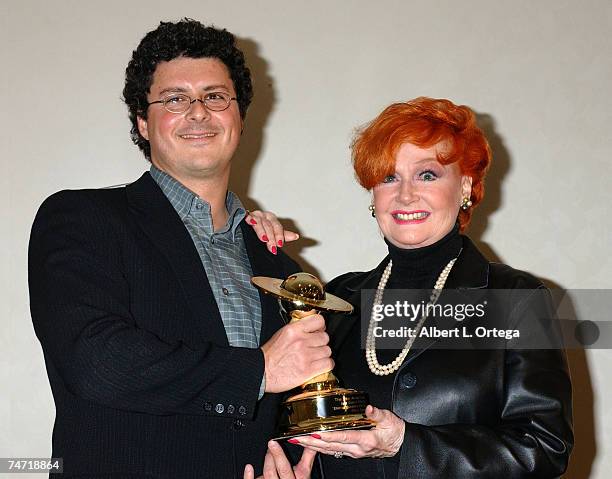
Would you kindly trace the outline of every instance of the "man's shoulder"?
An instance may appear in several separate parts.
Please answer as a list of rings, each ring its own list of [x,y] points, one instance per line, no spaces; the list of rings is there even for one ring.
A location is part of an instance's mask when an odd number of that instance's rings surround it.
[[[100,234],[101,230],[122,228],[133,222],[128,191],[143,181],[142,177],[133,183],[101,188],[71,189],[62,190],[52,194],[43,201],[36,214],[33,222],[32,231],[33,237],[38,232],[50,232],[55,230],[68,231],[87,229],[92,234]]]
[[[125,195],[125,189],[126,185],[119,185],[119,186],[96,188],[74,189],[67,189],[58,191],[52,194],[44,200],[43,204],[68,203],[76,201],[111,201],[116,198],[119,198]]]
[[[254,259],[260,266],[274,264],[273,269],[277,270],[283,275],[283,279],[291,274],[302,271],[300,264],[294,260],[291,256],[279,248],[276,255],[269,252],[265,245],[253,230],[252,226],[247,223],[245,218],[240,223],[241,233],[252,263]]]
[[[38,212],[38,216],[54,212],[61,212],[77,214],[81,212],[92,214],[111,214],[126,210],[128,202],[128,191],[143,185],[147,183],[148,177],[148,173],[146,173],[134,182],[111,186],[98,188],[72,189],[62,190],[52,194],[43,201]]]
[[[292,274],[303,271],[303,269],[299,263],[290,256],[284,252],[279,250],[278,255],[278,261],[280,261],[283,266],[283,270],[285,274],[285,278]]]
[[[90,215],[104,215],[111,214],[119,209],[126,204],[125,197],[125,187],[118,187],[116,188],[84,189],[72,190],[62,190],[52,194],[43,201],[37,213],[37,218],[45,217],[49,215],[61,214],[66,215],[77,215],[81,214]]]

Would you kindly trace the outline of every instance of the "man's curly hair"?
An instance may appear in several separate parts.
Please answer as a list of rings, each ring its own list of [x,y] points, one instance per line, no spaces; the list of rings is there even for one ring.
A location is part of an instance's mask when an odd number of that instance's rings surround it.
[[[217,58],[227,67],[235,88],[241,117],[244,119],[253,94],[250,72],[245,63],[243,53],[236,47],[234,36],[226,30],[208,27],[193,19],[185,18],[177,22],[163,22],[154,30],[146,34],[134,52],[126,70],[126,77],[123,92],[123,99],[128,107],[131,124],[131,139],[143,152],[146,158],[150,161],[150,143],[138,132],[137,117],[147,119],[147,98],[153,79],[153,75],[159,63],[172,60],[179,57],[198,58]]]

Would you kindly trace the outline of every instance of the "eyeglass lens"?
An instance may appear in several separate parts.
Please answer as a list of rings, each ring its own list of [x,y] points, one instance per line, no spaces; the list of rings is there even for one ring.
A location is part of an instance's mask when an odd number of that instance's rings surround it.
[[[196,101],[202,102],[208,110],[217,111],[221,111],[227,109],[231,100],[230,96],[223,93],[215,92],[217,93],[207,93],[203,99],[193,99],[187,95],[179,94],[170,95],[162,100],[165,109],[174,113],[182,113],[188,111],[193,103]]]

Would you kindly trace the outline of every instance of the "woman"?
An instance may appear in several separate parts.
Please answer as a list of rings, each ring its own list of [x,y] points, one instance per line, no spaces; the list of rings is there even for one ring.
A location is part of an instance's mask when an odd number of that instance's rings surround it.
[[[396,349],[381,349],[382,342],[373,335],[377,322],[371,300],[360,310],[362,291],[376,290],[374,302],[379,305],[392,289],[424,289],[437,291],[428,302],[435,303],[442,288],[465,291],[530,290],[538,294],[515,294],[503,320],[528,333],[534,344],[541,344],[557,331],[541,319],[554,316],[549,297],[541,282],[527,273],[487,261],[467,237],[460,234],[467,228],[473,211],[483,198],[483,180],[491,159],[490,148],[470,109],[445,100],[421,98],[391,105],[359,132],[353,144],[353,162],[358,181],[374,195],[370,208],[387,243],[388,254],[373,271],[345,274],[329,282],[327,291],[343,298],[356,306],[352,317],[329,317],[328,328],[336,362],[335,373],[350,387],[369,392],[371,405],[365,413],[377,423],[372,430],[328,432],[291,440],[310,451],[295,473],[304,477],[304,463],[310,463],[313,450],[321,454],[320,466],[325,478],[472,478],[557,477],[564,473],[572,446],[571,413],[571,386],[563,352],[558,349],[520,349],[520,341],[504,338],[485,344],[486,349],[445,347],[445,341],[419,336],[420,331],[428,326],[427,314],[409,325],[417,332],[414,347],[409,337]],[[292,477],[285,470],[281,475],[277,448],[268,455],[268,472],[276,458],[277,472],[269,472],[270,477]],[[365,352],[361,346],[362,330],[367,337]],[[484,318],[500,320],[497,313]]]

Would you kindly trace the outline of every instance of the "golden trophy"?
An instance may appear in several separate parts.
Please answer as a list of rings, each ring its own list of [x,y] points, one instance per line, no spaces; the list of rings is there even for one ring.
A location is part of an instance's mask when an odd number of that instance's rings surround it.
[[[365,408],[369,402],[367,393],[340,387],[337,377],[331,371],[314,377],[301,386],[301,392],[289,397],[284,402],[278,429],[278,439],[284,439],[316,432],[347,429],[364,429],[373,427],[375,423],[365,417]],[[317,312],[351,313],[353,309],[352,305],[340,298],[325,292],[322,284],[319,279],[309,273],[301,272],[290,275],[286,280],[266,277],[254,277],[250,280],[259,289],[278,298],[284,318],[291,323]]]

